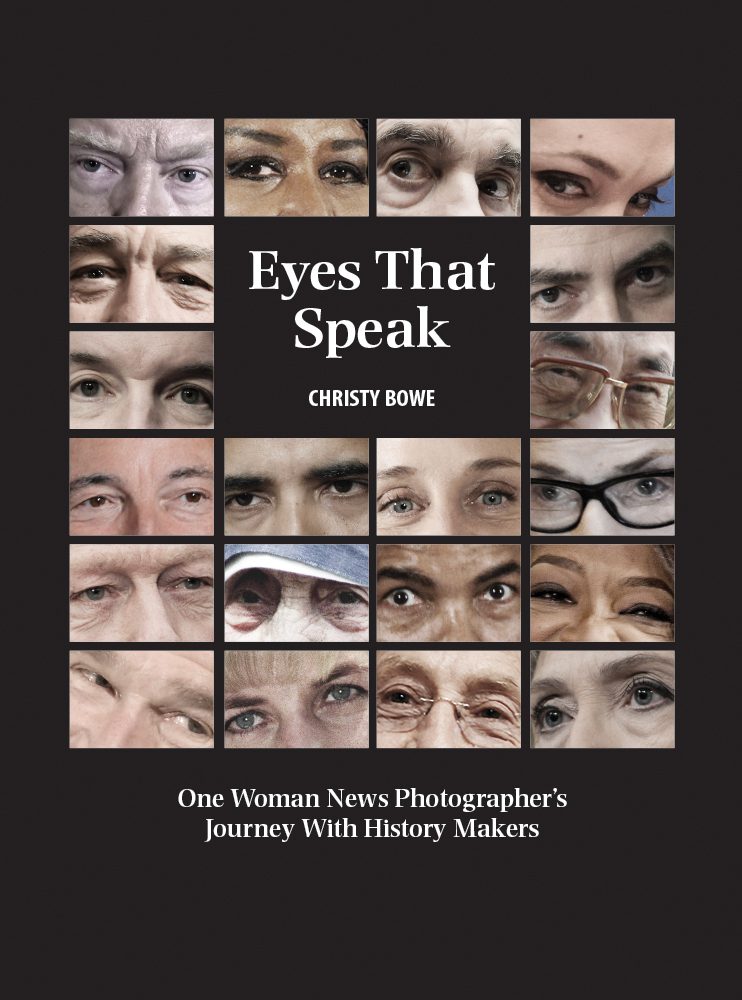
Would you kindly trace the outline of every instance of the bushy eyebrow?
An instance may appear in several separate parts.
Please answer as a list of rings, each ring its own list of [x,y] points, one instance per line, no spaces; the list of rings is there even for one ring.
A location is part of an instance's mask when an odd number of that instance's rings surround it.
[[[331,149],[335,151],[342,151],[348,149],[359,148],[366,149],[367,145],[365,139],[361,138],[350,138],[346,139],[334,139],[330,144]]]
[[[166,387],[170,382],[188,379],[194,379],[201,378],[213,381],[214,372],[214,368],[213,364],[205,363],[196,363],[189,365],[187,364],[177,368],[168,371],[159,377],[155,385],[156,390],[160,390]]]
[[[628,271],[661,261],[666,262],[670,262],[674,261],[674,246],[669,242],[665,240],[660,240],[638,254],[621,264],[618,270],[622,272]]]
[[[659,450],[653,450],[631,461],[615,466],[611,475],[626,475],[644,470],[647,465],[660,459],[665,460],[673,464],[674,460],[672,454]],[[557,465],[540,461],[534,461],[531,465],[531,472],[538,472],[563,480],[570,475],[569,471]]]
[[[269,477],[261,476],[241,475],[225,476],[225,490],[234,490],[247,491],[272,487],[275,483]]]
[[[511,560],[497,565],[492,566],[485,571],[477,575],[472,582],[476,587],[506,575],[520,571],[520,563],[516,560]]]
[[[671,243],[661,240],[620,264],[616,271],[618,275],[645,266],[665,262],[674,262],[674,248]],[[589,272],[569,269],[549,268],[532,268],[530,274],[530,284],[543,283],[550,285],[573,282],[584,281],[592,276]]]
[[[589,348],[591,342],[589,337],[583,334],[573,331],[547,331],[539,333],[539,339],[550,344],[555,344],[560,346],[569,347],[579,350],[585,350]]]
[[[175,469],[168,474],[168,478],[172,480],[194,477],[213,477],[213,469],[205,466],[194,466],[192,467],[186,467]]]
[[[661,374],[672,376],[674,370],[672,362],[668,355],[660,354],[662,355],[645,356],[638,359],[639,369],[651,371]]]
[[[338,479],[353,476],[363,475],[368,473],[368,464],[363,462],[350,460],[346,462],[340,462],[321,467],[312,468],[305,473],[302,478],[306,481]]]
[[[96,230],[86,233],[77,233],[69,237],[69,250],[71,255],[80,250],[114,249],[120,252],[125,248],[124,241],[117,235]],[[169,244],[161,247],[157,246],[155,252],[158,257],[165,257],[170,260],[204,261],[213,262],[214,256],[213,247],[206,247],[194,244]]]
[[[238,136],[237,137],[253,139],[260,142],[275,146],[282,146],[287,144],[288,139],[280,135],[263,130],[246,126],[227,126],[224,133],[226,137]]]
[[[451,148],[455,145],[455,141],[449,130],[441,126],[416,125],[410,122],[399,122],[388,129],[378,137],[378,153],[382,154],[390,144],[400,141],[408,142],[414,145],[429,147],[441,152]]]
[[[638,576],[636,577],[626,577],[619,581],[619,585],[625,587],[644,587],[662,590],[672,597],[674,597],[674,592],[671,586],[665,581],[660,578]]]
[[[377,576],[378,580],[385,579],[395,579],[417,584],[426,587],[435,587],[435,581],[430,577],[413,569],[396,566],[387,566],[379,569]]]
[[[544,283],[551,285],[580,281],[584,281],[590,276],[588,272],[575,270],[552,268],[533,268],[530,273],[530,284]]]
[[[69,135],[69,142],[71,146],[75,146],[89,151],[106,153],[126,159],[132,158],[121,153],[120,144],[114,139],[100,132],[95,131],[85,132],[70,130]],[[158,158],[158,162],[172,162],[177,160],[196,159],[213,152],[213,142],[207,139],[200,142],[173,148],[167,150],[167,155],[164,159]]]
[[[71,235],[69,241],[69,250],[71,254],[79,250],[108,248],[120,244],[120,239],[115,235],[97,230],[85,233]]]
[[[69,489],[70,495],[80,489],[93,485],[110,485],[112,484],[121,485],[121,481],[120,477],[114,475],[103,473],[97,473],[88,475],[77,477],[69,483]]]
[[[577,561],[560,556],[547,553],[538,557],[532,562],[531,567],[532,568],[539,564],[543,563],[563,568],[572,571],[577,572],[584,575],[585,571],[584,567]]]

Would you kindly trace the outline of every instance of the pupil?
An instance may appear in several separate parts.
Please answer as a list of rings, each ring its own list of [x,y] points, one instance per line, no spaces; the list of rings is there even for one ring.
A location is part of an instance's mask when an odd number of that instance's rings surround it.
[[[193,181],[197,175],[195,170],[189,169],[185,169],[178,172],[179,179],[187,183]]]
[[[246,493],[238,495],[233,498],[238,505],[245,507],[249,506],[252,502],[254,498],[253,494]]]
[[[504,585],[497,583],[499,584],[495,584],[489,588],[489,592],[491,597],[496,600],[502,600],[506,595],[506,591]]]
[[[182,401],[189,404],[195,404],[198,400],[199,390],[192,388],[184,388],[180,393]]]
[[[101,165],[101,163],[94,159],[88,159],[83,161],[83,167],[86,171],[91,172],[97,172]]]
[[[557,710],[553,709],[546,713],[546,719],[547,725],[556,726],[560,722],[561,718],[561,713]]]
[[[651,701],[652,693],[651,689],[645,688],[638,688],[635,692],[635,698],[638,703],[642,704],[646,704]]]
[[[345,701],[349,699],[351,692],[351,690],[349,686],[337,687],[333,693],[334,700],[339,701]]]
[[[358,595],[354,592],[348,591],[341,591],[338,596],[340,603],[345,604],[351,604],[356,603],[359,599]]]
[[[239,728],[246,729],[250,729],[254,727],[256,722],[255,713],[245,713],[240,715],[234,720]]]
[[[483,495],[483,501],[485,505],[500,505],[503,501],[502,495],[496,492],[492,491],[487,493]]]
[[[89,504],[90,502],[91,507],[96,508],[102,506],[106,503],[106,498],[102,496],[97,496],[90,499]]]
[[[196,491],[192,491],[184,495],[186,499],[189,503],[198,503],[201,499],[203,495]]]
[[[650,496],[656,492],[658,488],[658,482],[652,479],[646,479],[637,484],[638,491],[645,495]]]
[[[411,171],[411,165],[409,161],[405,160],[401,160],[394,164],[393,170],[397,176],[404,177],[408,177]]]
[[[101,385],[97,382],[92,380],[83,382],[80,386],[82,394],[86,396],[91,397],[96,395]]]
[[[401,590],[402,591],[394,591],[393,598],[394,602],[398,605],[405,605],[409,599],[409,595],[405,591]]]
[[[194,277],[190,275],[183,274],[178,276],[177,282],[183,285],[192,286],[196,284],[196,281]]]
[[[411,503],[406,500],[399,500],[401,501],[396,501],[393,505],[394,512],[399,513],[404,513],[408,512],[411,508]]]
[[[548,303],[552,303],[556,302],[559,295],[559,288],[550,288],[543,290],[540,294],[543,300]]]
[[[549,181],[549,185],[554,192],[559,193],[564,193],[566,190],[566,182],[564,179],[554,178]]]
[[[246,591],[241,594],[241,602],[248,604],[256,604],[260,602],[260,595],[253,591]]]
[[[390,693],[390,701],[401,704],[406,704],[408,701],[408,695],[404,692],[398,691]]]
[[[93,601],[101,600],[104,595],[104,591],[102,587],[91,587],[93,588],[88,588],[85,592],[89,599]]]
[[[645,282],[649,282],[654,278],[655,272],[655,268],[651,267],[642,267],[637,270],[637,277],[640,281]]]
[[[353,482],[349,480],[343,480],[335,483],[334,485],[336,492],[344,494],[349,492],[352,488]]]
[[[199,578],[187,578],[184,582],[185,588],[193,590],[197,589],[201,586],[202,582]]]

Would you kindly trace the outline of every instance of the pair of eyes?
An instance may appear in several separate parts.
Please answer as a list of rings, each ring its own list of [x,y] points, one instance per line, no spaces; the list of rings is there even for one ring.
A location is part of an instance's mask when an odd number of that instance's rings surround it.
[[[263,584],[259,581],[247,579],[242,583],[238,583],[230,589],[227,604],[241,604],[246,606],[271,605],[277,606],[281,599],[281,591],[280,584],[274,583]],[[368,602],[359,592],[342,586],[331,586],[327,588],[322,584],[316,584],[312,589],[312,599],[322,604],[330,604],[346,606],[364,605]]]
[[[391,687],[378,694],[380,708],[382,705],[396,706],[402,709],[406,707],[418,710],[428,708],[429,695],[424,696],[403,687]],[[468,716],[489,720],[501,720],[512,721],[511,716],[501,708],[485,703],[481,703],[477,705],[469,705],[467,709]]]
[[[620,707],[635,711],[644,712],[656,710],[674,702],[674,693],[667,686],[656,680],[645,677],[634,677],[621,695],[619,703]],[[577,713],[575,709],[566,707],[553,697],[545,697],[535,707],[532,714],[533,721],[538,731],[543,734],[551,734],[560,731],[573,721]]]
[[[346,707],[357,707],[353,703],[368,696],[368,690],[358,684],[331,684],[320,696],[314,711],[328,711],[342,710]],[[225,732],[241,735],[254,732],[270,722],[269,713],[258,709],[248,709],[225,719]]]
[[[110,584],[102,584],[89,587],[72,593],[70,597],[71,601],[76,601],[86,604],[96,604],[111,601],[120,596],[120,588]],[[213,589],[213,579],[205,577],[183,577],[165,585],[164,589],[180,594],[189,595],[193,592]]]
[[[620,285],[629,290],[635,290],[640,294],[659,290],[672,277],[673,271],[668,265],[646,265],[632,270],[620,278]],[[569,300],[577,297],[578,291],[570,287],[560,286],[550,286],[531,294],[531,303],[544,309],[553,308],[563,305]]]
[[[168,711],[161,716],[169,722],[182,727],[190,733],[198,736],[213,737],[213,730],[205,723],[184,712]],[[115,698],[119,698],[119,693],[115,686],[103,675],[95,671],[79,667],[75,669],[75,674],[91,685],[101,688],[109,695]]]
[[[566,588],[559,584],[549,583],[543,583],[533,586],[531,592],[531,597],[536,600],[540,600],[556,605],[573,606],[579,603]],[[660,606],[644,602],[636,602],[618,612],[619,615],[632,616],[638,618],[660,623],[673,623],[673,615]]]
[[[178,405],[194,406],[195,407],[213,409],[213,395],[203,387],[193,384],[185,383],[163,390],[162,398],[166,401],[172,401]],[[70,386],[70,394],[77,401],[102,402],[106,396],[111,397],[115,395],[115,390],[102,379],[88,377],[84,377],[72,382]]]
[[[382,495],[378,502],[378,512],[399,516],[407,516],[421,512],[429,506],[429,501],[403,488],[398,488]],[[475,490],[463,500],[466,508],[481,508],[482,513],[501,513],[503,509],[517,498],[517,492],[512,489],[500,488],[487,489],[481,492]]]
[[[333,500],[355,499],[366,495],[368,491],[368,481],[348,478],[336,480],[321,484],[319,496],[325,498]],[[234,511],[251,509],[256,511],[260,508],[271,505],[274,501],[272,497],[256,492],[241,492],[227,495],[225,499],[225,509]]]
[[[276,158],[265,156],[254,156],[226,164],[226,172],[228,177],[260,182],[284,179],[290,172],[292,166]],[[317,172],[320,179],[332,185],[357,184],[367,184],[366,170],[355,164],[345,161],[331,161],[320,166]]]
[[[126,502],[122,496],[108,495],[101,493],[87,498],[76,503],[70,510],[97,511],[102,511],[110,514],[116,508],[123,506]],[[175,501],[178,506],[183,507],[187,512],[189,507],[195,507],[211,500],[211,494],[201,489],[191,489],[170,498],[169,502]]]
[[[663,479],[649,476],[616,484],[611,489],[612,493],[624,501],[629,499],[638,500],[655,500],[661,498],[670,491],[669,485]],[[532,498],[539,501],[550,503],[574,502],[578,496],[577,492],[554,485],[538,485],[532,487]]]
[[[105,184],[114,180],[116,176],[123,174],[123,170],[99,157],[90,156],[78,158],[74,161],[79,170],[82,179]],[[167,173],[166,179],[190,187],[199,187],[209,182],[211,177],[210,172],[202,168],[187,166],[181,166]]]
[[[70,281],[74,282],[107,280],[116,281],[124,278],[126,273],[124,268],[103,264],[90,264],[74,269],[70,274]],[[187,287],[200,288],[213,292],[213,286],[203,278],[187,272],[162,270],[157,272],[157,278],[164,283]]]
[[[556,170],[539,170],[533,175],[547,195],[554,196],[555,200],[577,201],[594,197],[592,187],[587,179],[570,173]],[[636,193],[628,200],[627,206],[628,210],[626,214],[641,216],[647,213],[653,203],[662,203],[656,185]]]
[[[419,594],[413,589],[409,587],[398,587],[383,593],[379,604],[402,609],[419,606],[429,601],[426,597]],[[500,582],[489,583],[481,593],[477,595],[479,599],[496,604],[509,604],[517,596],[518,590],[512,585]]]
[[[396,154],[389,160],[384,169],[386,174],[391,176],[394,181],[403,187],[417,188],[440,179],[444,172],[441,168],[418,155],[401,152]],[[481,176],[476,179],[479,190],[484,197],[493,201],[506,201],[515,193],[515,181],[507,172],[498,172]]]

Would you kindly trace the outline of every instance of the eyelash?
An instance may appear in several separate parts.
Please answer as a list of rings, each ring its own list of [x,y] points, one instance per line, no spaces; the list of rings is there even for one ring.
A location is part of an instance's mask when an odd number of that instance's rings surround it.
[[[546,188],[549,195],[558,199],[573,200],[590,197],[591,193],[588,189],[589,185],[584,179],[566,172],[545,170],[534,174],[535,179]],[[646,198],[649,204],[647,208],[654,203],[663,204],[664,200],[659,197],[656,190],[646,190],[635,193],[629,200],[629,204],[637,204],[639,198]],[[562,183],[566,185],[575,185],[580,189],[579,193],[568,194],[564,192],[559,192],[554,190],[552,183]]]
[[[111,280],[118,280],[125,275],[125,270],[105,265],[91,264],[74,269],[70,274],[70,282],[79,281],[99,281],[107,278]],[[198,287],[213,292],[213,286],[201,277],[184,271],[176,271],[174,272],[158,272],[157,277],[165,283],[178,284],[184,287]]]
[[[226,172],[229,177],[261,183],[279,178],[283,179],[288,173],[285,165],[279,161],[270,157],[262,156],[253,156],[227,165]],[[346,161],[333,161],[322,166],[318,172],[320,177],[332,184],[367,184],[367,173],[355,165]],[[248,169],[267,167],[273,172],[262,176],[249,174]],[[343,179],[333,178],[329,173],[334,170],[345,170],[351,175]]]
[[[674,616],[658,606],[644,603],[640,603],[632,606],[623,611],[619,612],[622,615],[631,615],[648,619],[654,621],[673,624]]]
[[[557,584],[547,583],[543,583],[533,586],[531,592],[531,597],[543,599],[555,603],[575,604],[576,602],[570,593],[564,588]]]

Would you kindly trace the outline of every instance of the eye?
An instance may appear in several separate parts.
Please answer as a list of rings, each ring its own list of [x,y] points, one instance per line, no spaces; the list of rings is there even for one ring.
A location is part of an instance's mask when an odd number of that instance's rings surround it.
[[[323,492],[330,497],[355,497],[368,494],[368,484],[365,480],[351,479],[339,479],[326,484]]]
[[[409,607],[421,603],[418,597],[410,588],[395,588],[384,598],[384,602],[399,607]]]
[[[516,591],[513,586],[499,582],[497,582],[488,586],[483,596],[489,601],[503,602],[515,596]]]
[[[186,385],[177,388],[165,397],[192,406],[205,406],[212,408],[213,397],[204,389],[198,386],[192,385]]]
[[[674,693],[664,685],[646,678],[634,678],[629,688],[627,698],[627,705],[634,709],[644,711],[660,707],[666,704],[674,702]]]
[[[177,581],[172,585],[172,589],[177,590],[182,590],[193,591],[207,588],[211,586],[211,581],[205,578],[189,577],[181,580]]]
[[[659,479],[651,478],[639,480],[635,483],[635,490],[644,497],[654,497],[662,495],[668,491],[668,486]]]
[[[99,586],[87,588],[79,594],[86,600],[94,602],[101,601],[106,595],[108,588],[104,586]]]
[[[76,506],[81,507],[89,507],[93,509],[98,509],[107,505],[113,505],[113,501],[109,498],[103,495],[99,495],[87,499]]]
[[[531,597],[556,603],[573,604],[577,603],[566,589],[557,584],[543,583],[533,587],[531,591]]]
[[[79,394],[86,398],[93,398],[102,393],[103,388],[100,382],[93,380],[85,380],[73,388],[79,389]]]
[[[484,179],[478,182],[478,186],[481,193],[486,196],[498,200],[505,200],[509,198],[513,190],[513,185],[509,178],[501,177],[494,177]]]
[[[203,736],[212,736],[211,730],[208,726],[196,719],[185,714],[176,713],[167,717],[171,721],[177,725],[187,729],[191,733]]]
[[[673,616],[662,608],[654,605],[641,603],[634,605],[627,609],[619,612],[622,615],[630,615],[659,622],[669,623],[673,623]]]
[[[385,692],[384,699],[394,704],[398,704],[405,705],[414,704],[414,698],[409,692],[398,689]]]
[[[325,695],[325,701],[333,703],[346,703],[366,694],[367,692],[362,687],[355,685],[344,685],[338,684],[330,688]]]
[[[104,688],[111,693],[115,693],[115,690],[108,680],[102,675],[94,671],[85,669],[78,669],[77,673],[85,679],[90,684]]]
[[[319,175],[322,178],[336,184],[349,184],[366,183],[366,176],[365,171],[361,171],[357,166],[346,162],[340,162],[327,165],[320,170]]]
[[[653,203],[661,203],[661,200],[658,196],[657,189],[638,193],[632,196],[629,200],[629,204],[646,212]]]
[[[189,504],[197,504],[204,500],[208,500],[207,494],[201,491],[193,490],[182,494],[180,498]]]
[[[555,503],[570,498],[569,494],[561,488],[553,486],[540,485],[542,486],[533,487],[534,499],[551,503]]]
[[[564,294],[563,290],[557,287],[551,287],[542,290],[535,294],[535,298],[548,305],[553,305],[560,301],[560,297]]]
[[[558,195],[568,197],[576,197],[585,196],[587,193],[585,185],[578,179],[572,175],[555,171],[543,171],[536,174],[537,180],[551,192]]]
[[[79,279],[100,280],[104,278],[113,276],[111,271],[106,268],[98,266],[89,266],[89,267],[77,269],[70,276],[71,280]]]
[[[283,176],[286,172],[280,162],[268,157],[252,157],[227,166],[227,174],[231,177],[246,179],[260,182]]]
[[[88,172],[93,173],[97,172],[102,168],[103,164],[99,161],[95,159],[91,158],[79,161],[83,169]]]
[[[249,492],[242,492],[244,493],[234,494],[226,498],[225,505],[227,508],[232,507],[246,508],[251,507],[257,507],[261,505],[268,504],[270,501],[265,498]]]
[[[542,730],[554,730],[560,728],[566,721],[567,717],[564,711],[554,706],[546,705],[539,705],[533,715],[538,727]]]
[[[421,181],[432,177],[432,171],[421,161],[411,157],[403,157],[390,164],[389,171],[394,177],[404,182],[412,182]]]
[[[264,722],[264,717],[259,711],[250,710],[239,714],[226,721],[225,727],[226,731],[238,731],[245,732],[253,730]]]

